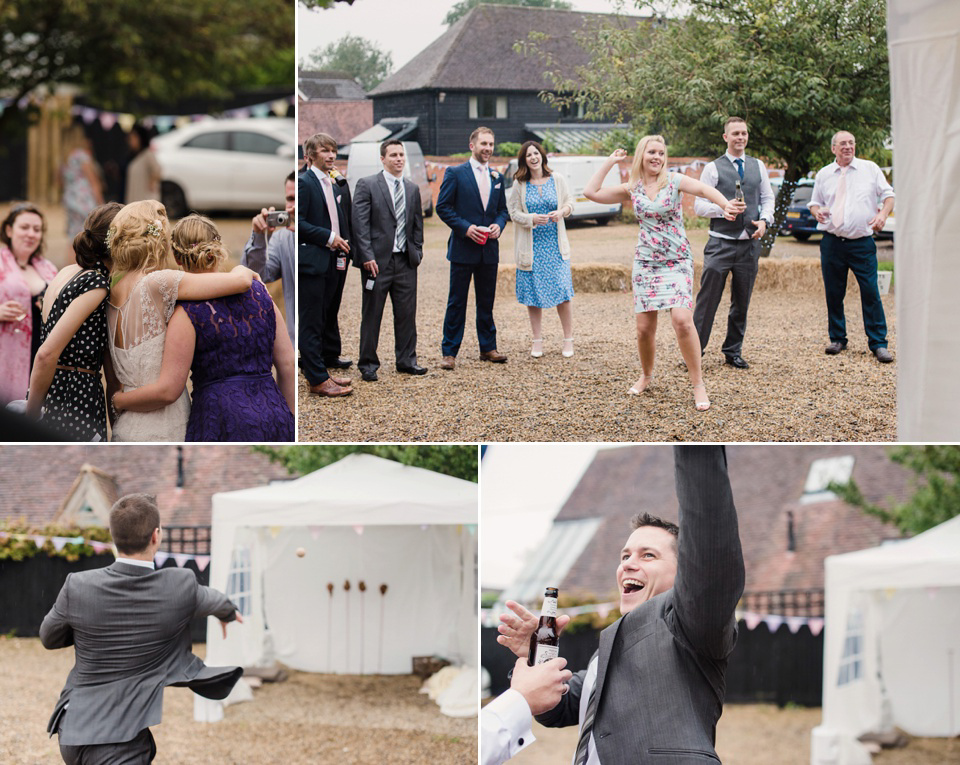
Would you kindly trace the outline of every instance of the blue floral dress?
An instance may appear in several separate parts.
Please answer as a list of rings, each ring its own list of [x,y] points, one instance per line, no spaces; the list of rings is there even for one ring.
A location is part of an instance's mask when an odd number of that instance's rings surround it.
[[[678,174],[670,172],[667,185],[651,200],[644,194],[641,181],[630,191],[634,210],[640,227],[634,258],[632,277],[635,313],[683,307],[693,311],[693,270],[692,251],[684,230]]]
[[[533,228],[533,252],[532,271],[516,270],[516,294],[518,302],[524,305],[545,308],[553,307],[572,299],[574,294],[570,262],[562,258],[559,247],[557,224],[552,222],[546,225],[538,225]],[[527,211],[532,214],[546,214],[557,209],[557,192],[553,176],[541,185],[527,184],[525,198]]]

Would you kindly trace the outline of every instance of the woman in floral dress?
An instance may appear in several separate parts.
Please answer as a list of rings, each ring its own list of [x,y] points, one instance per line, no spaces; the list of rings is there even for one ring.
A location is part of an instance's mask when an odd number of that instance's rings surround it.
[[[724,209],[724,217],[730,220],[745,209],[743,202],[729,201],[716,189],[680,173],[668,173],[666,144],[663,136],[651,135],[641,139],[637,145],[628,183],[601,188],[603,180],[612,167],[628,156],[625,149],[617,149],[590,179],[584,191],[585,197],[599,203],[630,205],[635,212],[640,228],[635,252],[632,278],[639,353],[642,371],[641,376],[627,391],[632,395],[640,395],[653,381],[655,357],[655,337],[659,310],[668,309],[681,352],[690,375],[697,410],[703,411],[711,407],[702,377],[699,339],[693,321],[693,269],[692,252],[684,230],[680,192],[686,192],[707,198]]]

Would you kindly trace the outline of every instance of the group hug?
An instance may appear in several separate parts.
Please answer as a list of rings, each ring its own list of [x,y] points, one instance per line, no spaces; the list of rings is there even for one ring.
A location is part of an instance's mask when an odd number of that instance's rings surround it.
[[[154,199],[122,205],[112,201],[90,211],[73,241],[76,262],[58,270],[44,255],[46,223],[41,209],[29,203],[14,205],[0,227],[0,349],[4,361],[0,382],[0,405],[24,413],[48,433],[79,441],[237,441],[275,442],[295,440],[295,369],[293,345],[283,317],[257,273],[244,265],[222,272],[229,256],[214,221],[194,213],[171,225],[163,205]],[[192,382],[192,401],[187,389],[188,375]]]
[[[654,383],[656,331],[659,311],[667,309],[688,372],[696,411],[711,408],[701,364],[728,275],[732,278],[730,308],[722,351],[726,363],[737,370],[750,368],[742,353],[749,304],[758,269],[762,238],[774,221],[774,195],[764,162],[745,153],[750,131],[743,117],[730,116],[722,126],[727,152],[705,166],[699,180],[668,169],[667,144],[661,135],[646,135],[637,144],[627,182],[603,186],[607,174],[629,156],[623,148],[612,153],[589,181],[582,195],[596,203],[621,204],[634,212],[639,228],[631,275],[641,376],[625,392],[640,396]],[[394,139],[381,144],[382,173],[358,180],[353,200],[346,181],[335,168],[337,145],[331,135],[317,134],[303,144],[307,161],[299,182],[300,365],[312,394],[335,397],[352,393],[352,379],[343,372],[353,361],[342,357],[337,316],[349,262],[363,271],[359,369],[363,381],[376,382],[380,364],[377,349],[384,304],[389,295],[394,311],[397,372],[424,375],[416,354],[416,270],[422,258],[423,226],[419,188],[404,176],[404,144]],[[470,160],[445,170],[435,210],[450,230],[447,251],[451,277],[441,340],[441,369],[454,372],[463,337],[469,287],[473,281],[480,360],[503,364],[508,358],[498,350],[494,310],[499,260],[499,239],[509,220],[515,225],[516,299],[527,307],[532,336],[531,357],[543,357],[542,309],[556,307],[563,334],[562,356],[574,357],[571,251],[563,220],[573,213],[573,199],[566,179],[550,169],[547,153],[537,141],[526,141],[520,148],[514,182],[509,191],[503,175],[489,165],[496,141],[491,128],[479,127],[469,136]],[[820,249],[828,317],[828,354],[839,354],[848,345],[843,304],[850,270],[859,283],[868,347],[880,363],[891,362],[883,307],[877,285],[876,246],[873,239],[893,209],[894,193],[877,164],[856,157],[854,135],[839,130],[830,141],[835,160],[817,173],[810,209],[823,233]],[[700,287],[694,302],[693,253],[685,232],[681,199],[682,192],[695,196],[694,212],[710,220]]]

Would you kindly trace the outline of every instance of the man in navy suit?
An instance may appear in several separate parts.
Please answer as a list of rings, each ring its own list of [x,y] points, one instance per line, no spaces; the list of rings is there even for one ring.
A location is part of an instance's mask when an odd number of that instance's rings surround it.
[[[329,172],[334,167],[337,151],[336,141],[327,134],[320,133],[305,141],[311,166],[298,177],[298,251],[299,365],[305,376],[312,394],[324,396],[343,396],[351,393],[350,378],[330,376],[327,366],[341,366],[337,317],[350,248],[350,196],[348,187],[332,181]]]
[[[494,134],[490,128],[479,127],[471,133],[469,145],[472,155],[468,162],[445,171],[436,206],[437,214],[451,229],[448,245],[447,258],[450,262],[450,288],[443,328],[441,369],[453,370],[463,336],[470,279],[474,281],[476,304],[476,322],[481,360],[504,364],[508,358],[497,351],[496,330],[493,315],[499,260],[498,239],[508,219],[502,175],[490,169],[488,163],[494,149]]]

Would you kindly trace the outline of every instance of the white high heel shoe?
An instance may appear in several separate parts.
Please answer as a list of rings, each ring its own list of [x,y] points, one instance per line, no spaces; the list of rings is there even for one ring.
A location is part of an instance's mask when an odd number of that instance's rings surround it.
[[[543,356],[542,343],[542,338],[538,339],[534,339],[531,352],[531,356],[534,358],[539,358]]]
[[[654,379],[653,375],[641,374],[641,376],[632,387],[628,389],[628,395],[639,395],[647,389],[652,383]]]
[[[574,339],[571,337],[569,338],[564,338],[563,345],[562,356],[568,358],[572,357],[574,355],[573,342]]]

